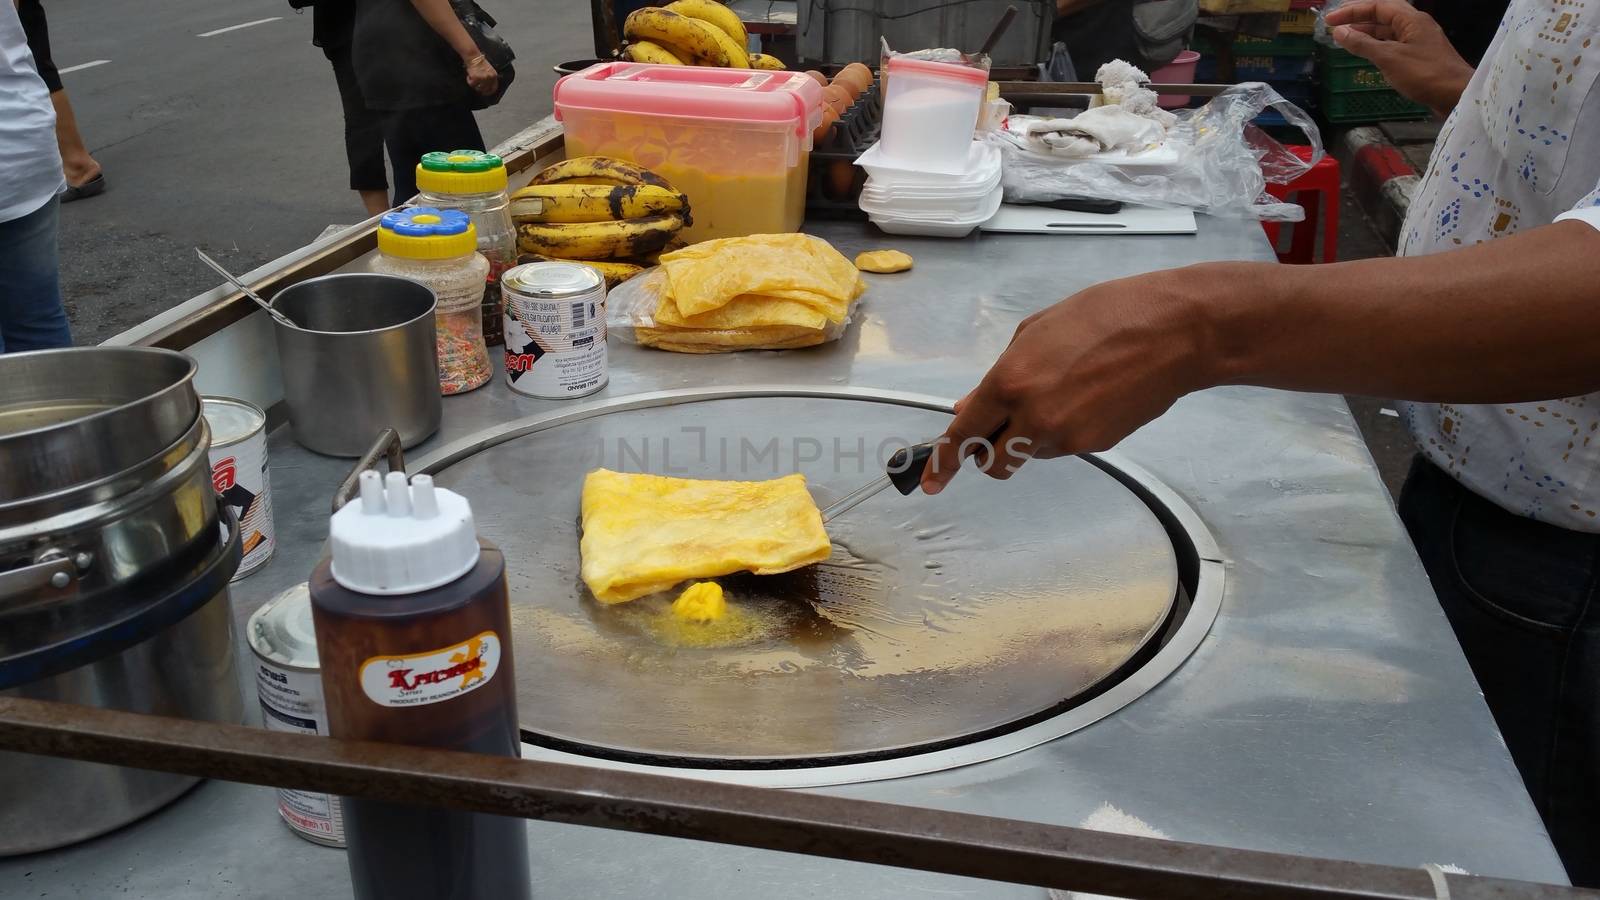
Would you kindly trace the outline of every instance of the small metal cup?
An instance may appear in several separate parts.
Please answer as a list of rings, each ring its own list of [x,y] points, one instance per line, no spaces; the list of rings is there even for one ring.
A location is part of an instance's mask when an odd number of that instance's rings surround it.
[[[407,449],[430,437],[440,425],[441,405],[435,342],[435,295],[427,286],[413,280],[382,274],[346,274],[318,277],[287,287],[274,297],[272,305],[301,327],[274,325],[292,434],[298,443],[315,452],[333,456],[360,457],[384,428],[395,428]]]

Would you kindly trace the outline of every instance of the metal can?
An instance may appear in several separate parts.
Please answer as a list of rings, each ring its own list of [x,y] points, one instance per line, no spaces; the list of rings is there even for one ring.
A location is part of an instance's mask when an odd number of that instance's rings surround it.
[[[328,736],[329,728],[321,681],[308,584],[303,582],[288,589],[259,608],[247,622],[247,638],[256,659],[256,681],[264,725],[268,730]],[[289,789],[277,790],[279,815],[295,833],[315,843],[341,848],[345,845],[344,827],[339,797],[333,795]]]
[[[211,431],[210,458],[213,487],[226,504],[234,508],[242,531],[243,558],[233,580],[237,581],[263,565],[272,556],[276,545],[267,465],[265,415],[258,407],[237,399],[202,396],[202,412]]]
[[[604,280],[595,269],[574,263],[544,262],[517,265],[500,276],[504,309],[504,351],[508,386],[515,392],[544,399],[564,399],[589,395],[603,388],[608,381],[605,314],[606,290]]]

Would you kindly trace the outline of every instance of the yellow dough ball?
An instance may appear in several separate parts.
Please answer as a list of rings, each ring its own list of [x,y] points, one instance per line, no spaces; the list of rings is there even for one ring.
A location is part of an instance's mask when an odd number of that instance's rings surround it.
[[[855,265],[861,271],[880,274],[898,273],[911,269],[913,265],[912,256],[897,250],[863,251],[855,257]]]

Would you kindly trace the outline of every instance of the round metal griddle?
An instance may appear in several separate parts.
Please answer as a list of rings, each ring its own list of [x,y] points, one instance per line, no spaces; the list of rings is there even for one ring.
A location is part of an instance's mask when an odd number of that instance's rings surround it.
[[[801,471],[821,507],[880,473],[879,461],[899,446],[937,436],[949,415],[882,401],[779,395],[691,401],[650,408],[618,407],[518,435],[514,432],[459,442],[432,469],[437,482],[470,498],[481,535],[504,547],[509,563],[518,698],[523,727],[535,743],[613,759],[707,767],[830,765],[902,755],[980,740],[1058,712],[1126,670],[1171,614],[1179,586],[1171,540],[1146,503],[1100,469],[1078,458],[1030,464],[1005,483],[966,471],[939,497],[883,493],[828,526],[835,550],[829,561],[782,576],[718,578],[747,625],[721,646],[692,646],[669,615],[671,594],[606,607],[593,600],[579,580],[579,503],[583,476],[596,467],[700,478],[755,480]]]

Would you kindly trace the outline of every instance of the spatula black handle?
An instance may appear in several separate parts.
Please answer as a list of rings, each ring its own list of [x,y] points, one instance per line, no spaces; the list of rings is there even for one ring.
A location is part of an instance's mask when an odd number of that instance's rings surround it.
[[[935,444],[927,443],[900,449],[891,456],[886,468],[892,483],[902,495],[908,495],[918,488],[925,469],[935,450]]]
[[[927,465],[934,453],[936,445],[932,442],[903,448],[895,452],[890,458],[886,468],[892,483],[902,495],[908,495],[917,489]],[[1004,423],[989,436],[988,441],[992,448],[998,448],[999,439],[1008,425]]]

